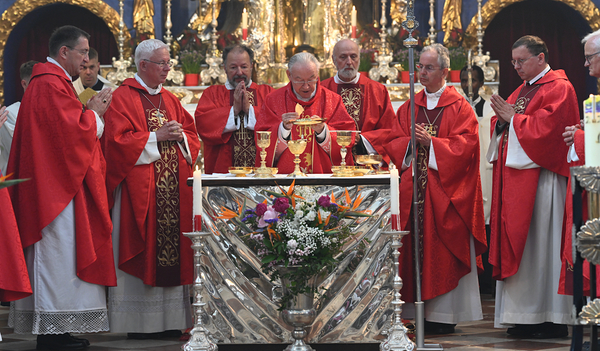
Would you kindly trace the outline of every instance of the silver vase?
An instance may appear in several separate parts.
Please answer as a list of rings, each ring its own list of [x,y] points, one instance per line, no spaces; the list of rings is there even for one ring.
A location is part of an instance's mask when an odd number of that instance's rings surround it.
[[[285,309],[281,312],[284,322],[293,327],[292,336],[294,339],[293,343],[286,348],[285,351],[315,351],[303,341],[307,334],[305,328],[311,325],[316,318],[316,312],[313,306],[314,298],[313,294],[300,294],[295,296],[287,305]],[[277,269],[280,275],[283,293],[285,296],[288,292],[289,280],[282,277],[300,266],[278,266]],[[314,287],[317,281],[318,275],[307,278],[307,285]]]

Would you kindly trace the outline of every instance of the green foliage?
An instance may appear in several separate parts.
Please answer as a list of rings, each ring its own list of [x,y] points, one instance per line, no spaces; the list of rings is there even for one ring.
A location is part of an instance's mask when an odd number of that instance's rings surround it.
[[[191,51],[186,50],[182,50],[180,53],[179,58],[183,73],[186,74],[196,74],[200,73],[201,65],[205,59],[204,55],[200,52],[195,50]]]
[[[450,56],[450,69],[453,70],[460,70],[466,65],[467,61],[467,54],[464,48],[462,47],[451,47],[449,48],[448,48]]]

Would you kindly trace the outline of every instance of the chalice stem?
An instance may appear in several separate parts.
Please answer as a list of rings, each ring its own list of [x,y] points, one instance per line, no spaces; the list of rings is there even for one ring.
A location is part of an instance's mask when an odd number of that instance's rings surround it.
[[[341,161],[340,165],[342,166],[346,166],[346,162],[345,160],[347,152],[347,148],[345,147],[346,146],[342,147],[340,151],[342,160]]]
[[[267,153],[263,148],[260,153],[261,161],[261,166],[259,166],[263,169],[266,168],[266,157]]]

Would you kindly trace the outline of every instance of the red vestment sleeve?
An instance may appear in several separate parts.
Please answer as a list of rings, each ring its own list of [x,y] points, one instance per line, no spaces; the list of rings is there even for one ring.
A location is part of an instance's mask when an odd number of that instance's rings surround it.
[[[112,226],[108,211],[105,182],[105,162],[97,136],[96,115],[93,111],[84,108],[75,93],[72,85],[62,68],[52,63],[34,65],[32,77],[19,111],[8,167],[8,174],[13,173],[13,179],[31,178],[31,180],[9,188],[23,246],[30,246],[41,239],[41,231],[55,219],[73,199],[74,200],[77,250],[77,276],[86,282],[110,286],[116,285],[111,236]]]

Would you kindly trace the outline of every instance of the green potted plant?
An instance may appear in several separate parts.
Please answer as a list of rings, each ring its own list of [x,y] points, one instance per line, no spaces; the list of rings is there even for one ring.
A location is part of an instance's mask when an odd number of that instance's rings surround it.
[[[199,75],[201,67],[202,62],[204,58],[200,52],[195,50],[191,51],[187,50],[182,50],[180,53],[180,62],[182,70],[185,75],[185,86],[193,86],[198,85]]]
[[[409,49],[404,48],[397,51],[394,55],[394,60],[400,64],[401,68],[400,72],[401,76],[402,83],[409,83],[409,73],[410,69],[409,64]],[[415,48],[413,51],[413,64],[417,63],[418,52]]]
[[[372,49],[361,49],[360,56],[360,63],[358,69],[358,71],[362,73],[360,74],[365,74],[368,78],[368,73],[369,71],[372,67],[372,63],[375,51]]]
[[[467,64],[467,55],[466,50],[462,47],[451,47],[447,49],[449,49],[450,63],[450,82],[460,82],[460,72],[463,67]]]

